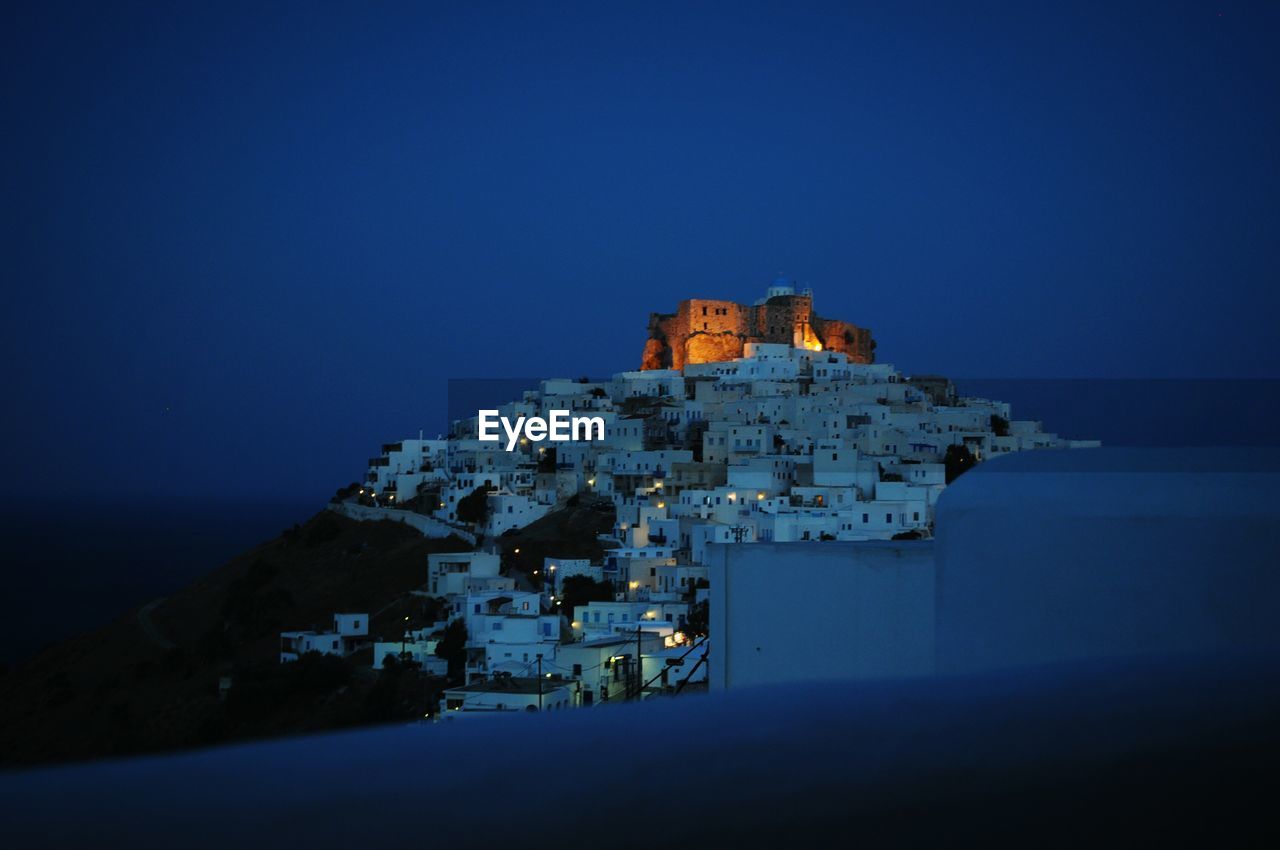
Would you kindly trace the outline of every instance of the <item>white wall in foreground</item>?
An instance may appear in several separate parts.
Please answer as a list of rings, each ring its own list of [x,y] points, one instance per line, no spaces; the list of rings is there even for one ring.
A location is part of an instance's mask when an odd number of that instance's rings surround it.
[[[846,542],[719,544],[708,546],[711,574],[711,688],[719,689],[769,683],[927,675],[934,671],[934,571],[932,543],[920,541]]]
[[[1018,453],[987,461],[946,489],[939,502],[935,541],[724,545],[711,546],[712,688],[818,679],[976,673],[1092,659],[1272,650],[1280,648],[1280,452],[1270,449],[1099,449]]]
[[[1280,457],[1269,449],[1102,449],[1026,453],[997,458],[960,478],[941,498],[937,518],[938,601],[937,654],[939,673],[966,673],[1084,659],[1261,649],[1280,644]]]

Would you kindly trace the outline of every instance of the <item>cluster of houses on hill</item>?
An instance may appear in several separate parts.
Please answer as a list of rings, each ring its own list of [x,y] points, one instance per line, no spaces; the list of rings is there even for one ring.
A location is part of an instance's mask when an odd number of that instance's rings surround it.
[[[1039,448],[1096,445],[1043,432],[1039,422],[1013,420],[1007,403],[959,396],[950,382],[940,377],[905,377],[890,365],[853,362],[845,352],[771,342],[747,342],[740,358],[615,374],[609,381],[549,379],[498,409],[503,417],[547,417],[554,410],[603,419],[603,438],[553,443],[524,437],[512,446],[480,439],[477,415],[454,422],[447,439],[408,439],[383,446],[351,502],[364,508],[359,518],[412,511],[433,517],[422,533],[440,537],[452,530],[474,534],[481,550],[430,556],[420,592],[446,601],[449,621],[464,620],[468,639],[465,680],[444,699],[447,710],[516,710],[578,706],[676,688],[705,675],[706,640],[686,640],[683,630],[695,607],[708,597],[707,551],[710,544],[836,540],[855,541],[931,536],[935,504],[950,479],[972,464],[1007,453]],[[483,542],[531,524],[571,500],[594,497],[611,501],[617,516],[600,562],[548,558],[542,591],[520,589],[515,578],[501,574],[499,555]],[[389,653],[441,669],[435,650],[444,623],[375,647],[375,666]],[[556,584],[574,574],[613,584],[615,599],[562,610]],[[337,622],[332,636],[288,633],[281,659],[311,642],[318,651],[345,651],[347,634]],[[465,510],[478,499],[484,499],[483,511]]]
[[[465,664],[461,682],[443,695],[442,711],[555,710],[679,690],[688,684],[705,683],[707,641],[682,632],[693,606],[706,600],[705,567],[669,565],[670,558],[650,558],[655,577],[659,560],[666,568],[657,580],[626,582],[625,575],[642,575],[640,557],[630,560],[617,598],[577,605],[571,613],[562,611],[558,590],[564,580],[582,574],[599,581],[612,572],[585,559],[546,558],[541,572],[547,577],[540,591],[518,590],[516,578],[500,575],[500,555],[491,552],[473,551],[428,555],[425,584],[416,593],[445,601],[442,621],[405,631],[399,640],[383,640],[369,635],[367,614],[335,614],[333,631],[294,631],[281,633],[281,662],[293,661],[306,652],[343,656],[372,645],[375,670],[389,663],[415,662],[426,674],[446,675],[449,663],[436,652],[450,622],[465,624]],[[677,588],[672,581],[677,569],[686,582]]]

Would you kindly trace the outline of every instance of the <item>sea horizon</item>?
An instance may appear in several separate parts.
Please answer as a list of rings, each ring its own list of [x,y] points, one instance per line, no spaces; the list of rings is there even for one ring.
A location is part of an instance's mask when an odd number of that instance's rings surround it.
[[[128,501],[104,505],[91,502],[81,509],[63,502],[29,502],[5,504],[0,525],[8,544],[8,584],[11,598],[27,602],[11,611],[0,634],[3,644],[0,662],[11,669],[31,658],[48,645],[100,628],[151,600],[174,593],[243,552],[269,540],[296,523],[301,523],[325,508],[326,500],[247,503],[226,498],[209,497],[157,504]]]

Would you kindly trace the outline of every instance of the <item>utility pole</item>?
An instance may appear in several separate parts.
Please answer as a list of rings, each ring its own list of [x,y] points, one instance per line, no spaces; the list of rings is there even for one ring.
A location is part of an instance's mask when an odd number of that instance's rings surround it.
[[[542,672],[542,653],[537,653],[537,671],[538,685],[538,709],[540,713],[543,708],[543,695]]]
[[[636,634],[636,646],[634,680],[634,694],[633,698],[637,700],[641,699],[642,683],[643,679],[641,655],[641,645],[642,631],[641,626],[637,623]]]

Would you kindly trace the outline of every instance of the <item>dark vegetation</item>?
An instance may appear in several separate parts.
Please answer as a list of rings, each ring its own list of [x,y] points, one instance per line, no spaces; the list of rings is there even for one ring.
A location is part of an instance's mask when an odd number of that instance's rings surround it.
[[[496,488],[489,486],[482,485],[458,501],[457,507],[455,512],[458,519],[463,522],[478,524],[482,524],[488,519],[489,509],[487,495]]]
[[[707,636],[709,629],[709,603],[705,600],[690,606],[690,613],[683,630],[689,638]]]
[[[352,482],[346,486],[338,488],[330,501],[333,502],[340,502],[358,494],[361,489],[361,485],[357,482]]]
[[[559,583],[560,595],[564,601],[563,608],[567,611],[574,611],[577,606],[584,605],[596,601],[610,601],[614,599],[615,589],[613,583],[608,581],[597,581],[588,576],[570,576]]]
[[[451,681],[462,677],[465,665],[465,648],[467,640],[467,630],[465,620],[459,619],[450,623],[443,636],[436,646],[436,655],[448,662],[448,676]]]
[[[426,580],[426,556],[432,552],[469,550],[470,545],[456,538],[428,540],[407,526],[392,522],[355,522],[326,510],[198,579],[182,591],[144,611],[132,611],[102,629],[54,645],[0,679],[0,765],[14,765],[154,751],[420,717],[435,704],[444,682],[397,663],[390,670],[372,671],[369,649],[346,658],[310,655],[290,664],[279,664],[279,631],[330,628],[334,612],[355,611],[371,614],[371,633],[395,641],[406,627],[419,627],[437,618],[436,602],[408,594]]]
[[[945,473],[945,480],[948,485],[965,472],[977,465],[977,460],[966,445],[961,444],[953,444],[948,446],[944,459]]]
[[[534,588],[541,588],[544,577],[542,571],[545,557],[588,558],[598,563],[606,549],[596,536],[611,531],[615,516],[613,505],[608,499],[587,494],[579,494],[569,500],[565,508],[551,513],[521,529],[511,531],[498,538],[504,571]]]

